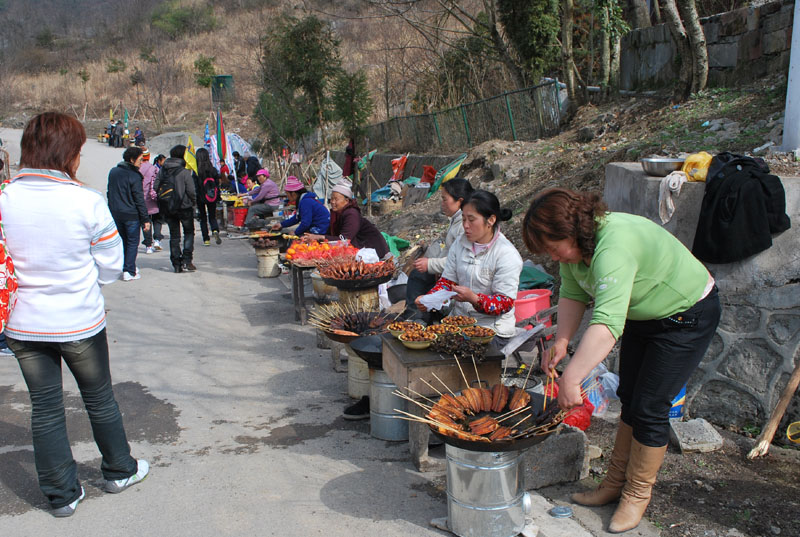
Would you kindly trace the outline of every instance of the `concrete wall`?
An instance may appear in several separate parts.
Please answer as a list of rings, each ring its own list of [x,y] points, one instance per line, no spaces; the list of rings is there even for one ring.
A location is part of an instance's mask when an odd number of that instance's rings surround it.
[[[710,347],[700,366],[691,379],[687,392],[687,411],[693,416],[699,416],[721,425],[763,425],[777,402],[800,355],[800,177],[781,177],[786,193],[787,213],[792,221],[792,229],[773,237],[773,247],[743,261],[721,265],[706,265],[717,281],[723,306],[722,320]],[[658,194],[660,179],[645,175],[639,163],[611,163],[606,168],[606,184],[604,196],[611,210],[640,214],[660,224],[658,213]],[[672,220],[663,226],[691,249],[706,183],[686,183],[675,200],[676,210]],[[795,395],[784,419],[781,430],[785,430],[786,423],[800,419],[800,395]]]
[[[737,83],[751,81],[770,73],[787,72],[789,64],[794,1],[789,0],[780,0],[755,7],[747,7],[701,19],[708,47],[709,63],[709,77],[708,82],[710,86],[729,86]],[[623,37],[621,45],[620,85],[623,90],[642,90],[669,85],[678,79],[679,60],[676,48],[666,24],[635,30]]]
[[[437,170],[453,161],[458,155],[443,156],[427,155],[410,155],[407,160],[403,179],[411,177],[422,177],[423,171],[423,165],[430,165],[437,169]],[[370,164],[370,171],[381,186],[385,185],[388,181],[392,174],[391,160],[400,157],[404,154],[390,154],[376,153],[373,158]],[[342,168],[345,160],[345,151],[331,151],[331,158]]]

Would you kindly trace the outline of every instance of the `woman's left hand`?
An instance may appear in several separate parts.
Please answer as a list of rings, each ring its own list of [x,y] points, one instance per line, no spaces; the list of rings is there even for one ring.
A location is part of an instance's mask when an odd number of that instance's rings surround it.
[[[457,295],[453,297],[456,301],[463,302],[467,302],[473,305],[473,306],[477,303],[478,299],[477,295],[469,287],[458,285],[452,286],[452,291],[457,293]]]
[[[426,273],[428,270],[428,258],[422,258],[418,259],[414,261],[413,265],[416,270],[422,273]]]
[[[583,405],[583,399],[581,395],[581,385],[571,382],[563,376],[559,380],[559,391],[557,399],[560,408],[565,411],[575,407]]]
[[[326,239],[323,235],[307,233],[303,235],[305,239],[306,238],[310,240],[316,240],[318,241]]]

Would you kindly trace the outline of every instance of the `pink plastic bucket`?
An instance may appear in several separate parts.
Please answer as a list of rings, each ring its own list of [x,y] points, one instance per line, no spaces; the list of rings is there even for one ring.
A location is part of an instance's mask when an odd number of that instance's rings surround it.
[[[532,289],[518,292],[517,298],[515,302],[515,313],[516,323],[533,316],[538,312],[546,309],[550,307],[551,291],[543,289]],[[545,323],[546,326],[551,326],[552,322],[548,319]]]

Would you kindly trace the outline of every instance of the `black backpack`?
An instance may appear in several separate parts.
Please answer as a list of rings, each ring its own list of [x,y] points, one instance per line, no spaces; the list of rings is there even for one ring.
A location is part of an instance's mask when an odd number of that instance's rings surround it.
[[[159,175],[159,182],[156,194],[156,199],[158,204],[159,210],[162,214],[172,214],[178,212],[181,206],[182,201],[177,189],[177,177],[182,169],[175,173],[170,173],[162,169]]]

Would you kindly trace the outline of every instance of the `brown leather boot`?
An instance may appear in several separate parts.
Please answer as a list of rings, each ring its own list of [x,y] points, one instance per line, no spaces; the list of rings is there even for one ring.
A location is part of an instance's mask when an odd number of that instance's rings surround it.
[[[626,473],[626,483],[623,489],[620,502],[611,520],[608,531],[612,533],[620,533],[635,528],[639,524],[650,501],[652,488],[666,452],[667,446],[657,447],[644,446],[634,439],[632,441],[629,461]]]
[[[626,482],[625,476],[631,447],[632,433],[632,427],[620,421],[618,427],[614,446],[610,458],[610,463],[605,477],[597,488],[591,491],[576,493],[571,496],[573,502],[586,506],[602,506],[618,499]]]

